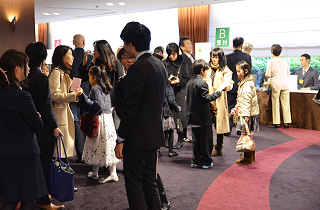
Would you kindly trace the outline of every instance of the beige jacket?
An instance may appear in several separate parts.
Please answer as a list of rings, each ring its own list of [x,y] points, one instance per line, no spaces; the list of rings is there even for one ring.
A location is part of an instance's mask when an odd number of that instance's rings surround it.
[[[63,139],[66,148],[67,156],[73,156],[75,139],[74,120],[73,115],[69,106],[69,103],[78,101],[78,99],[75,92],[69,92],[72,82],[68,74],[66,74],[62,69],[55,68],[49,76],[49,84],[53,103],[53,107],[55,114],[57,118],[58,127],[64,135]],[[54,155],[56,157],[56,151]],[[66,157],[63,154],[62,157]]]
[[[250,117],[251,116],[256,116],[260,113],[259,112],[258,100],[252,75],[250,75],[239,82],[239,85],[237,95],[237,102],[235,107],[239,108],[238,109],[238,116],[246,116]]]
[[[227,96],[227,91],[231,90],[233,88],[232,79],[232,71],[226,66],[224,70],[222,71],[216,71],[216,72],[213,78],[213,92],[214,92],[222,85],[226,86],[226,91],[222,91],[220,97],[216,99],[216,105],[218,108],[216,118],[216,130],[217,134],[222,134],[227,133],[230,131],[229,126],[228,105]]]
[[[274,57],[274,58],[268,61],[267,65],[267,69],[265,75],[266,77],[270,78],[270,81],[272,89],[281,90],[289,89],[289,77],[290,73],[288,64],[286,60],[282,58],[278,57]]]

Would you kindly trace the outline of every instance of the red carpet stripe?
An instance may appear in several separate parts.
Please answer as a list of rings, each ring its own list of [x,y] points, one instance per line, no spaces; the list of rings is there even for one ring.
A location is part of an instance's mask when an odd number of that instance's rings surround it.
[[[220,174],[207,190],[201,199],[197,209],[200,210],[221,209],[225,210],[232,209],[232,210],[239,209],[253,210],[257,209],[261,210],[266,209],[270,209],[269,196],[269,189],[271,177],[282,162],[295,153],[311,145],[315,144],[320,145],[320,131],[291,128],[286,130],[279,129],[284,133],[297,139],[295,140],[278,145],[261,151],[256,153],[256,162],[251,165],[241,165],[235,164]]]

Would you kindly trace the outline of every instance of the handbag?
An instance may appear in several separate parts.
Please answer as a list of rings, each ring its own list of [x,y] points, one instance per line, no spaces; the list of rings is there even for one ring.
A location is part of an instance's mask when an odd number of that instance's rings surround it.
[[[55,143],[55,148],[57,148],[57,157],[56,159],[52,159],[50,172],[49,176],[48,189],[50,195],[60,202],[64,202],[73,200],[74,198],[74,170],[70,167],[65,148],[63,140],[61,136],[59,136],[59,137]],[[58,142],[61,141],[61,142],[60,146],[62,143],[63,148],[66,158],[66,163],[64,163],[61,159],[61,146],[59,150]]]
[[[180,112],[178,112],[178,115],[176,123],[176,127],[178,132],[182,133],[183,131],[183,127],[182,122],[180,118],[182,118],[180,116]]]
[[[254,140],[251,138],[251,134],[249,130],[248,125],[249,124],[245,123],[244,122],[243,131],[237,143],[236,147],[236,151],[239,152],[246,152],[255,151],[256,148]]]
[[[80,123],[80,128],[83,133],[87,136],[91,138],[95,138],[97,136],[99,129],[99,117],[95,115],[96,116],[91,116],[84,113],[81,118]]]

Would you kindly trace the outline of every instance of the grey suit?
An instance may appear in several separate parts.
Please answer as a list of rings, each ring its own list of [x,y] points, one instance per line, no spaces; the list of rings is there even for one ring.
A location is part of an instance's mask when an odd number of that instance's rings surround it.
[[[308,70],[304,76],[303,75],[303,68],[298,69],[295,73],[295,75],[298,75],[298,89],[305,88],[309,87],[311,91],[312,90],[319,90],[320,87],[318,79],[319,75],[318,71],[314,69],[310,66]]]

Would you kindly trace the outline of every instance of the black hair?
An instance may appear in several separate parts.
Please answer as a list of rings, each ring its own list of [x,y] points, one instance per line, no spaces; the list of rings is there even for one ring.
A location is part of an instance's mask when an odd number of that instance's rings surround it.
[[[179,48],[177,44],[172,42],[173,43],[169,43],[166,48],[166,51],[168,55],[168,58],[170,56],[172,52],[176,52],[179,56]]]
[[[236,66],[237,67],[238,67],[242,70],[244,71],[244,77],[246,77],[250,75],[251,73],[251,69],[249,64],[245,61],[241,61],[237,63]],[[246,73],[245,71],[247,68],[248,72]]]
[[[212,61],[211,57],[218,56],[219,60],[219,70],[224,70],[224,69],[227,64],[226,55],[225,57],[224,52],[222,48],[215,48],[211,50],[210,55],[210,60],[209,62],[211,65]]]
[[[111,47],[109,43],[105,40],[97,40],[99,41],[95,41],[95,45],[101,57],[99,59],[102,63],[103,64],[107,67],[107,70],[111,72],[112,71],[117,71],[116,66],[116,58],[114,52],[113,52]]]
[[[184,37],[181,37],[179,42],[179,46],[181,49],[181,46],[184,46],[184,41],[187,40],[191,41],[190,37],[186,36],[182,36]]]
[[[24,72],[26,76],[26,72],[28,63],[28,58],[26,54],[15,49],[11,49],[9,50],[8,50],[1,56],[0,61],[0,67],[4,72],[0,71],[0,89],[4,88],[15,87],[20,87],[20,84],[18,80],[15,75],[15,67],[20,66],[18,67],[24,68]]]
[[[237,37],[233,39],[233,46],[237,48],[241,46],[244,42],[244,39],[241,37]]]
[[[206,70],[210,68],[208,63],[203,59],[198,59],[200,60],[196,60],[192,65],[192,69],[194,74],[200,74],[201,70],[205,71]]]
[[[308,61],[308,59],[311,60],[311,56],[308,54],[304,54],[300,56],[303,57],[305,57]]]
[[[52,58],[52,69],[53,69],[57,67],[63,70],[68,74],[70,74],[70,70],[73,68],[71,66],[69,67],[65,64],[63,59],[64,57],[70,49],[71,50],[73,54],[73,49],[68,46],[64,45],[60,45],[55,48]]]
[[[41,42],[34,42],[36,43],[31,43],[26,47],[25,52],[29,58],[29,67],[40,67],[41,63],[46,59],[47,55],[47,50],[46,45]]]
[[[124,44],[128,44],[132,43],[132,44],[135,48],[137,52],[145,51],[150,49],[151,33],[149,29],[144,25],[139,23],[140,22],[129,22],[124,28],[121,33],[120,38],[126,43]]]
[[[120,62],[121,60],[121,58],[125,52],[125,50],[126,49],[122,48],[118,51],[117,58]]]
[[[273,44],[271,48],[271,53],[276,56],[279,56],[280,55],[282,51],[282,47],[278,44]]]
[[[89,74],[90,74],[97,77],[98,84],[102,87],[103,91],[108,94],[109,93],[112,91],[112,86],[110,82],[110,79],[108,78],[106,70],[102,69],[98,66],[92,66],[89,70]]]
[[[160,52],[164,53],[164,48],[161,46],[159,46],[154,49],[154,53],[159,53]]]

